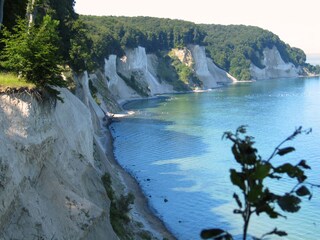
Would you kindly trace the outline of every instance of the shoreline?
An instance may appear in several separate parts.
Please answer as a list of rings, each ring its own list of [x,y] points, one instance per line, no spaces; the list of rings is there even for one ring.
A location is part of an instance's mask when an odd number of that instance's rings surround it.
[[[120,175],[122,184],[125,186],[128,192],[133,192],[135,196],[135,201],[133,209],[131,210],[131,214],[137,222],[142,222],[146,230],[151,232],[153,236],[161,240],[164,239],[177,239],[170,231],[166,226],[164,222],[156,215],[150,207],[148,200],[141,188],[139,182],[118,163],[114,154],[114,148],[113,143],[114,139],[111,132],[112,130],[110,129],[111,125],[106,128],[107,132],[106,141],[107,141],[106,148],[106,153],[107,157]],[[200,93],[209,92],[221,88],[228,87],[229,85],[241,83],[252,83],[258,80],[249,80],[245,81],[240,81],[234,82],[228,85],[220,86],[216,88],[203,90],[200,91],[196,90],[176,93],[169,93],[161,94],[149,97],[145,97],[128,99],[123,99],[117,102],[125,113],[114,114],[114,120],[120,119],[120,118],[134,114],[134,111],[126,110],[125,105],[131,102],[142,100],[149,100],[169,97],[171,95],[177,94]],[[301,76],[299,77],[309,78],[316,77],[318,76]]]
[[[142,190],[138,181],[120,165],[116,158],[114,154],[114,146],[113,144],[114,138],[111,133],[112,129],[111,130],[112,121],[111,124],[105,127],[106,132],[105,133],[105,153],[110,162],[116,171],[119,175],[121,184],[125,187],[127,193],[132,192],[135,197],[133,208],[131,209],[130,214],[136,222],[142,222],[145,230],[149,231],[155,239],[164,240],[177,240],[177,239],[170,230],[166,227],[165,222],[161,220],[151,208],[148,201],[147,197]],[[169,95],[178,94],[182,94],[199,93],[210,92],[216,89],[222,88],[228,86],[228,85],[223,85],[218,87],[199,91],[200,90],[196,90],[181,92],[165,93],[149,97],[145,97],[128,99],[122,99],[117,102],[121,108],[124,113],[120,113],[112,114],[111,118],[113,121],[117,121],[123,117],[129,116],[135,114],[135,112],[130,110],[129,111],[125,109],[125,105],[131,102],[142,100],[150,100],[154,99],[165,98]],[[111,117],[106,115],[107,118]],[[234,82],[229,85],[236,83]]]
[[[106,151],[105,153],[110,162],[113,166],[117,174],[119,174],[121,184],[123,184],[127,192],[131,192],[134,194],[135,198],[133,206],[130,212],[130,216],[131,215],[135,221],[143,223],[143,228],[151,233],[153,237],[154,237],[160,240],[164,239],[173,240],[177,239],[169,230],[161,219],[157,217],[150,207],[147,198],[143,192],[137,180],[122,168],[122,167],[118,162],[114,154],[114,148],[113,143],[114,139],[110,129],[110,125],[106,129]]]

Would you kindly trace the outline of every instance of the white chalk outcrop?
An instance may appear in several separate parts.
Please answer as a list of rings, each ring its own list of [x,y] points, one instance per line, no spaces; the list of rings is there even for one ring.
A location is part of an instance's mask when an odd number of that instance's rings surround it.
[[[253,64],[251,64],[250,69],[252,79],[257,80],[267,79],[278,78],[297,77],[300,75],[301,69],[296,67],[292,62],[285,63],[280,54],[277,48],[274,45],[274,47],[270,49],[268,48],[264,49],[263,53],[264,59],[263,57],[262,63],[265,67],[261,69]]]
[[[237,80],[225,71],[219,68],[214,64],[213,60],[207,57],[205,52],[205,48],[202,46],[196,45],[192,45],[194,46],[189,46],[189,47],[191,51],[194,63],[194,67],[197,77],[202,81],[204,89],[208,89],[217,87],[220,84],[226,83],[230,83],[234,81],[236,81]]]
[[[18,97],[10,97],[4,94],[0,98],[0,184],[0,239],[106,239],[118,239],[110,225],[109,216],[109,202],[97,171],[94,167],[93,150],[93,128],[90,112],[86,106],[67,90],[61,90],[65,103],[58,102],[55,108],[40,105],[28,95],[22,95]]]
[[[117,64],[117,56],[115,55],[110,55],[105,61],[104,69],[104,73],[108,80],[107,85],[110,91],[117,100],[124,99],[136,98],[140,96],[133,89],[128,86],[127,85],[123,79],[118,75]]]
[[[160,73],[158,73],[159,57],[154,54],[147,54],[145,48],[140,46],[133,49],[126,49],[125,54],[121,59],[112,54],[105,59],[104,72],[104,76],[106,79],[106,85],[113,96],[118,102],[125,100],[137,98],[144,96],[153,96],[158,94],[173,93],[175,92],[174,87],[164,80],[159,80]],[[172,53],[183,63],[194,70],[196,75],[200,80],[204,89],[209,89],[214,88],[222,84],[238,81],[229,74],[216,66],[212,60],[205,55],[205,48],[197,45],[191,45],[187,48],[181,49],[172,49]]]
[[[146,54],[145,48],[141,47],[131,49],[127,49],[125,56],[119,59],[116,55],[111,55],[105,60],[104,73],[107,80],[106,85],[116,100],[121,101],[121,100],[137,98],[141,97],[141,92],[148,96],[153,96],[157,94],[170,93],[174,92],[173,87],[165,82],[163,81],[159,81],[156,76],[157,72],[156,68],[157,58],[154,54]],[[141,91],[137,91],[124,80],[131,81],[131,85],[135,85]]]

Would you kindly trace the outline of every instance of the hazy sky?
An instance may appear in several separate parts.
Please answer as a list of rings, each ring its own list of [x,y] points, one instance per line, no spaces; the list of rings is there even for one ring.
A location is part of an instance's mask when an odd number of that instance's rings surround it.
[[[135,16],[148,16],[168,18],[188,20],[196,23],[235,24],[253,25],[267,29],[278,35],[282,40],[294,47],[302,48],[306,53],[320,53],[320,0],[222,0],[155,0],[76,0],[75,10],[80,14],[93,15]]]

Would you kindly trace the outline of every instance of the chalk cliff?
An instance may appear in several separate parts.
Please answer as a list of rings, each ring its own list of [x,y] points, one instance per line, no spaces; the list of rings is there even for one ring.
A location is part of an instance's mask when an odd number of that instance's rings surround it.
[[[198,45],[193,45],[195,46],[188,46],[191,50],[192,56],[194,60],[195,65],[194,67],[196,74],[203,84],[203,88],[206,89],[214,88],[218,86],[220,84],[226,83],[230,83],[234,81],[236,81],[237,80],[225,71],[221,69],[216,66],[211,58],[207,57],[205,52],[205,48]]]
[[[155,66],[157,59],[156,55],[150,54],[146,55],[146,51],[144,47],[139,47],[134,49],[127,49],[126,54],[123,58],[119,59],[117,66],[118,66],[118,71],[123,75],[128,78],[132,78],[139,87],[146,93],[150,96],[158,94],[168,93],[173,92],[173,88],[168,84],[164,82],[159,81],[155,75],[157,71],[155,68]]]
[[[145,48],[141,47],[139,47],[132,49],[126,49],[125,56],[119,58],[114,55],[110,55],[105,59],[104,74],[107,80],[106,85],[116,100],[120,101],[124,99],[130,99],[145,96],[153,96],[158,94],[171,93],[176,92],[172,84],[171,83],[159,78],[160,75],[158,66],[160,61],[159,56],[152,54],[147,54]],[[205,48],[197,45],[191,45],[184,49],[173,49],[172,51],[177,58],[184,64],[194,71],[196,75],[202,83],[203,89],[208,89],[217,87],[219,84],[235,82],[237,80],[223,70],[217,67],[212,60],[205,55]]]
[[[99,176],[94,166],[93,149],[93,126],[89,109],[67,90],[61,90],[65,103],[58,102],[55,107],[40,104],[28,95],[24,94],[14,97],[1,94],[0,103],[0,150],[1,154],[0,161],[0,230],[0,239],[104,239],[107,235],[109,239],[118,239],[110,225],[109,214],[109,202]]]
[[[118,75],[117,68],[117,56],[115,55],[110,55],[107,60],[106,58],[105,61],[104,72],[107,79],[107,84],[108,88],[112,93],[116,100],[117,99],[125,99],[139,97],[139,95],[133,89],[128,86],[122,78]]]
[[[265,67],[261,69],[253,64],[251,64],[250,69],[252,79],[258,80],[265,79],[280,78],[297,77],[302,73],[301,69],[296,67],[293,63],[289,62],[287,63],[282,59],[280,54],[277,48],[274,45],[274,47],[270,49],[268,48],[264,49],[263,54],[263,58],[262,63]]]

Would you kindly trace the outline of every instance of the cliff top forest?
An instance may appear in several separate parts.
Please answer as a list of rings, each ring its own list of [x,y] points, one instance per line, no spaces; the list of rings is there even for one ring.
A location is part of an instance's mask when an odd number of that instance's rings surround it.
[[[139,46],[145,47],[147,52],[157,53],[175,48],[180,48],[192,44],[204,45],[208,56],[221,68],[227,71],[240,80],[245,79],[250,79],[250,64],[253,63],[260,68],[264,68],[262,62],[264,49],[276,46],[284,61],[308,68],[312,72],[316,72],[316,68],[306,63],[306,54],[300,49],[292,47],[280,40],[278,36],[269,31],[257,27],[240,25],[231,25],[227,26],[210,24],[197,24],[187,21],[146,17],[119,17],[109,16],[105,17],[89,16],[80,16],[74,12],[74,0],[63,1],[63,4],[54,0],[37,1],[37,13],[35,22],[39,25],[45,15],[49,15],[55,20],[59,20],[58,30],[59,40],[57,44],[63,65],[69,65],[75,72],[90,71],[102,66],[104,58],[111,54],[122,56],[125,48],[133,48]],[[26,17],[28,0],[13,0],[4,2],[3,24],[10,32],[17,23],[17,19]],[[0,50],[4,47],[2,43]],[[4,37],[1,33],[0,38]]]

